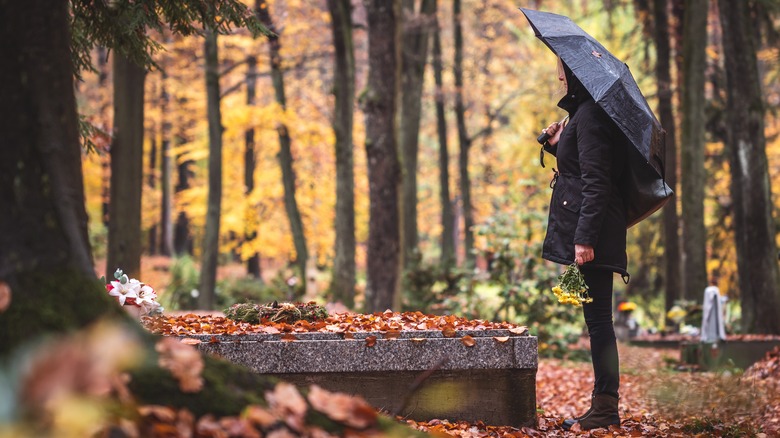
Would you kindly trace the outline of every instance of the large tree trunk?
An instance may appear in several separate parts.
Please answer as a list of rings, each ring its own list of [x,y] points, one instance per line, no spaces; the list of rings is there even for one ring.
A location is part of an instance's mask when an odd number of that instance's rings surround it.
[[[200,278],[200,293],[198,299],[198,304],[201,309],[212,309],[215,302],[215,292],[216,278],[219,249],[219,239],[222,187],[222,131],[221,120],[217,32],[206,31],[205,42],[205,66],[207,101],[207,111],[209,138],[208,180],[208,199]]]
[[[336,176],[335,251],[332,282],[330,286],[333,300],[342,303],[349,308],[354,307],[354,293],[356,281],[356,270],[355,253],[356,247],[354,193],[354,159],[353,136],[355,89],[355,65],[350,0],[328,0],[335,53],[335,68],[333,86],[335,101],[333,127],[335,135]]]
[[[431,27],[430,23],[434,5],[434,0],[421,0],[420,11],[415,10],[416,0],[403,0],[403,14],[410,19],[403,24],[401,74],[402,88],[401,115],[400,126],[401,158],[403,169],[403,228],[404,248],[403,263],[405,268],[409,268],[418,246],[417,207],[417,180],[419,137],[422,104],[421,100],[425,68],[428,50],[428,41]]]
[[[161,195],[160,244],[160,254],[166,256],[172,256],[174,247],[173,242],[173,232],[174,232],[172,216],[173,206],[173,187],[172,183],[173,167],[174,161],[170,158],[171,150],[170,146],[171,138],[171,123],[168,115],[170,98],[166,87],[167,75],[163,70],[161,81],[161,153],[161,169],[160,173]]]
[[[284,201],[296,252],[295,262],[297,266],[298,274],[301,284],[301,290],[306,291],[306,267],[308,254],[303,224],[296,199],[296,186],[291,147],[291,140],[286,125],[280,123],[277,127],[280,145],[280,151],[278,157],[281,166],[284,190]],[[286,111],[286,102],[284,80],[282,68],[281,47],[279,36],[272,20],[268,4],[265,0],[261,0],[261,4],[258,8],[258,16],[263,24],[274,34],[269,37],[269,53],[271,68],[271,75],[277,103]]]
[[[444,101],[441,39],[436,0],[433,1],[435,23],[433,31],[433,53],[432,60],[435,84],[435,101],[438,138],[439,142],[440,196],[442,229],[440,262],[442,269],[454,266],[456,259],[455,251],[454,216],[449,190],[449,155],[447,135],[447,126]]]
[[[655,40],[657,53],[656,72],[659,100],[658,109],[661,125],[666,129],[666,159],[665,178],[668,185],[676,192],[677,176],[677,163],[676,130],[673,114],[673,98],[670,60],[672,59],[670,43],[669,20],[667,10],[668,0],[654,0],[653,5]],[[676,201],[667,203],[663,210],[663,221],[665,257],[664,277],[665,285],[665,310],[668,311],[679,297],[681,286],[679,220]]]
[[[453,22],[455,51],[453,68],[455,81],[455,110],[458,130],[459,148],[459,163],[461,202],[464,221],[464,247],[465,265],[467,269],[474,268],[475,262],[473,228],[474,224],[471,200],[469,169],[469,151],[471,144],[466,125],[465,114],[465,107],[463,93],[463,41],[461,21],[461,0],[453,0]]]
[[[115,270],[120,267],[129,277],[137,277],[140,272],[141,244],[141,200],[143,181],[144,88],[145,73],[144,68],[115,52],[113,66],[114,88],[114,139],[111,146],[111,174],[109,212],[108,247],[106,270],[106,278],[112,278]]]
[[[730,153],[731,191],[735,229],[739,283],[742,308],[742,327],[745,332],[780,334],[780,275],[778,271],[776,237],[777,232],[772,216],[771,185],[768,170],[764,129],[764,104],[762,99],[761,80],[757,64],[757,44],[753,37],[753,19],[750,15],[748,2],[719,1],[727,81],[727,147]]]
[[[245,193],[248,200],[255,187],[255,179],[254,175],[256,166],[255,145],[255,130],[251,126],[245,133],[244,174]],[[247,64],[246,85],[247,89],[246,102],[247,106],[254,106],[256,102],[257,59],[252,55],[247,58]],[[246,201],[244,242],[251,244],[257,237],[257,220],[255,220],[256,212],[252,203]],[[251,256],[247,259],[247,274],[257,279],[262,283],[262,279],[260,263],[260,257],[257,252],[253,252]],[[260,1],[256,6],[257,11],[260,7]]]
[[[0,282],[8,283],[12,294],[10,306],[0,316],[0,356],[5,356],[16,347],[40,335],[61,332],[68,328],[80,327],[118,308],[101,294],[94,274],[88,238],[81,159],[67,24],[67,1],[34,0],[23,2],[2,0],[0,4],[0,36],[3,42],[2,55],[5,63],[0,71],[0,147],[0,203],[4,210],[0,218]]]
[[[367,85],[361,97],[365,117],[366,133],[366,149],[368,165],[370,206],[369,235],[367,260],[368,272],[365,307],[368,312],[381,311],[396,306],[399,295],[401,263],[401,238],[399,186],[401,182],[401,172],[398,154],[396,121],[400,84],[399,78],[400,50],[400,1],[364,0],[368,19],[369,72]]]
[[[682,298],[699,300],[707,284],[706,259],[706,232],[704,224],[703,204],[706,179],[704,168],[705,122],[705,97],[704,92],[706,55],[708,0],[686,0],[683,49],[682,128],[681,169],[682,191],[682,262],[683,270],[682,285]]]

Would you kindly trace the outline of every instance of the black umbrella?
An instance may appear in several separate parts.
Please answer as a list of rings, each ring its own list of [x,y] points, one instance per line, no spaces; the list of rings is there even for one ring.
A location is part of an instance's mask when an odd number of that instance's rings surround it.
[[[661,207],[673,194],[663,179],[665,158],[665,132],[642,94],[627,65],[608,52],[600,43],[565,16],[521,8],[538,37],[567,65],[588,91],[596,102],[616,124],[639,154],[630,154],[628,192],[628,222],[630,226],[640,221]]]

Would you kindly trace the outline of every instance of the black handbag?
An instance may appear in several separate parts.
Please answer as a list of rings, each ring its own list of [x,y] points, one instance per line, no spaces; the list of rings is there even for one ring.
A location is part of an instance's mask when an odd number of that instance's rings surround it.
[[[624,175],[623,196],[626,208],[627,229],[651,215],[666,204],[674,194],[672,190],[666,183],[663,175],[659,176],[657,172],[634,147],[628,147],[627,169]]]

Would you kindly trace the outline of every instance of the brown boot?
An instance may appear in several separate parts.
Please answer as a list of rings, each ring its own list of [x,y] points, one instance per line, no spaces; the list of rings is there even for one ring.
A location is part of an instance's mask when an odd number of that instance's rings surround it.
[[[607,394],[595,394],[592,401],[592,409],[588,414],[578,419],[582,430],[588,430],[598,428],[607,427],[611,425],[620,425],[620,420],[618,406],[618,398]]]
[[[593,409],[593,401],[594,395],[591,398],[591,407],[582,415],[572,418],[565,419],[563,423],[562,422],[562,427],[566,430],[568,430],[575,424],[585,417],[589,416]]]

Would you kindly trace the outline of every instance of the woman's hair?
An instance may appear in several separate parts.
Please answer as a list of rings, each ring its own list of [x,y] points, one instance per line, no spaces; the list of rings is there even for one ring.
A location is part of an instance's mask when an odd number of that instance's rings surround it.
[[[580,81],[573,73],[569,67],[559,58],[559,69],[562,69],[566,79],[566,87],[567,85],[566,94],[584,94],[591,95]]]
[[[564,65],[561,58],[557,56],[557,71],[558,77],[559,77],[563,75],[566,79],[568,81],[568,78],[566,75],[565,70],[563,66]],[[560,83],[560,86],[558,90],[559,94],[566,94],[567,92],[567,83],[569,82]]]

